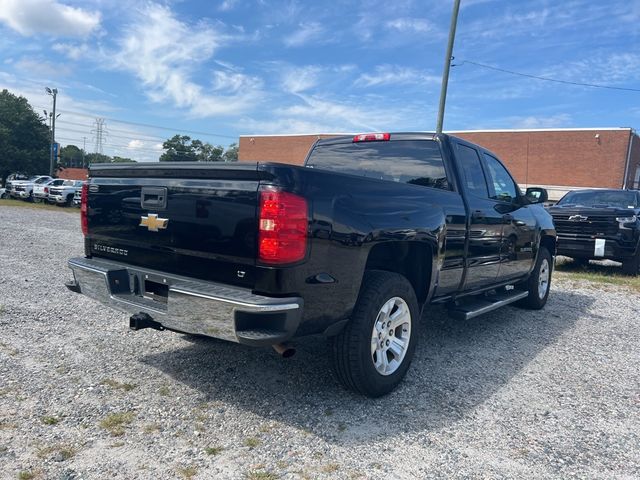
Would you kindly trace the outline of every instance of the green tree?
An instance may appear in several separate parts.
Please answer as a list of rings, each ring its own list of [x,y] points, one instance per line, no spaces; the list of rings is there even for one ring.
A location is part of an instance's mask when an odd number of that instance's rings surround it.
[[[159,159],[162,162],[171,161],[175,162],[186,161],[197,161],[198,157],[190,137],[186,135],[174,135],[173,137],[163,142],[163,149],[165,150],[161,155]]]
[[[223,157],[223,161],[227,162],[231,162],[238,161],[238,152],[239,148],[237,143],[232,143],[227,149],[224,153]]]
[[[45,174],[49,172],[50,138],[49,130],[44,121],[33,109],[29,104],[26,98],[14,95],[4,88],[0,94],[0,178],[4,179],[9,173],[20,172],[26,174]]]
[[[225,149],[221,146],[214,146],[209,143],[204,143],[199,140],[193,140],[192,145],[196,154],[198,161],[224,161],[222,156]]]
[[[68,145],[61,148],[59,156],[60,156],[60,163],[62,167],[73,167],[77,168],[83,166],[83,160],[84,152],[78,147],[74,145]]]
[[[111,160],[112,163],[136,163],[136,161],[130,158],[124,157],[114,156]]]
[[[97,163],[110,163],[112,160],[110,156],[98,153],[88,153],[90,154],[86,154],[85,159],[86,164]]]

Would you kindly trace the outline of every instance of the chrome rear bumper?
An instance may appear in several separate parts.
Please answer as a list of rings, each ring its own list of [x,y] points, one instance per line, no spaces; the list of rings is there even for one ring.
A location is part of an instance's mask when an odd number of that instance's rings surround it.
[[[300,297],[275,298],[252,294],[250,290],[208,282],[141,268],[103,259],[71,258],[68,263],[74,275],[74,282],[68,287],[113,308],[133,315],[141,313],[149,315],[153,321],[167,329],[194,334],[198,334],[250,345],[271,345],[287,340],[295,334],[302,314],[303,301]],[[165,291],[158,295],[146,291],[147,283],[152,283]]]

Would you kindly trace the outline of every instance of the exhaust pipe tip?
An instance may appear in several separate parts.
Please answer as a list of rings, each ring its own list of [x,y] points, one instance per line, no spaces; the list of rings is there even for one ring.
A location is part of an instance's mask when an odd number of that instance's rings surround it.
[[[287,343],[279,343],[277,344],[272,345],[272,346],[277,353],[283,358],[289,358],[296,354],[296,350],[294,347]]]

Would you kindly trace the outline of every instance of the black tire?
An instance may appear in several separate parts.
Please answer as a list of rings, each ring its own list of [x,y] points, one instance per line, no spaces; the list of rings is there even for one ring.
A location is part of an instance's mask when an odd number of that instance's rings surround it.
[[[529,309],[536,310],[542,309],[546,303],[550,292],[553,268],[553,260],[548,250],[544,247],[540,247],[534,268],[528,280],[516,286],[517,289],[528,291],[528,296],[516,303],[518,306]],[[541,296],[541,284],[540,282],[541,272],[545,259],[548,272],[548,278],[546,290]]]
[[[392,391],[403,379],[410,365],[418,339],[419,315],[419,307],[413,287],[405,277],[396,273],[372,270],[365,273],[358,299],[349,322],[339,335],[331,338],[331,352],[334,371],[338,379],[347,389],[371,397],[379,397]],[[372,348],[372,337],[374,326],[378,323],[381,308],[395,297],[402,299],[408,308],[410,327],[404,355],[392,373],[386,375],[379,372],[374,363]],[[402,329],[400,336],[407,330],[404,326],[382,332],[391,339],[398,328]],[[394,306],[390,314],[396,311]]]
[[[626,260],[622,262],[622,267],[623,273],[628,274],[626,275],[636,276],[640,274],[640,251],[638,251],[634,257]]]
[[[41,203],[42,201],[42,199],[41,198],[33,197],[33,202],[36,203]]]
[[[67,207],[68,207],[72,205],[73,204],[73,200],[74,194],[71,194],[67,195],[65,204],[63,205]]]

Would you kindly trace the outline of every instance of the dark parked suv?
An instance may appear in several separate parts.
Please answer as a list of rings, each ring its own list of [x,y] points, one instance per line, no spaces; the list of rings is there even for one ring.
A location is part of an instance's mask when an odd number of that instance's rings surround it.
[[[591,259],[607,259],[622,262],[625,273],[636,275],[640,274],[640,192],[632,190],[581,190],[568,193],[553,207],[548,210],[553,216],[558,238],[558,254],[570,257],[585,262]]]

